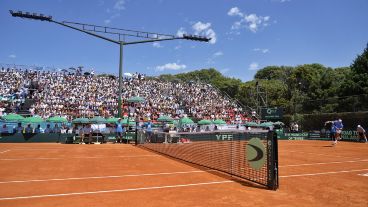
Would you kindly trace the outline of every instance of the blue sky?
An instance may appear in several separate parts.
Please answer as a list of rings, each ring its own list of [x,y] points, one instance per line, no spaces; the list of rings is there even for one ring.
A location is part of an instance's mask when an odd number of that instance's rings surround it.
[[[124,50],[124,72],[138,72],[154,75],[185,72],[198,69],[214,67],[227,76],[239,78],[244,81],[251,80],[258,69],[271,65],[288,65],[293,66],[310,63],[319,63],[331,67],[349,66],[356,55],[362,52],[368,41],[368,0],[194,0],[47,0],[2,0],[0,4],[0,24],[2,28],[0,42],[0,63],[46,66],[65,68],[82,65],[87,69],[94,68],[99,74],[103,72],[117,74],[119,51],[118,45],[54,24],[11,17],[8,9],[36,12],[52,15],[55,20],[63,20],[129,29],[171,34],[185,33],[206,35],[213,38],[211,43],[204,43],[181,40],[161,42],[157,44],[148,43],[137,45],[127,45]]]

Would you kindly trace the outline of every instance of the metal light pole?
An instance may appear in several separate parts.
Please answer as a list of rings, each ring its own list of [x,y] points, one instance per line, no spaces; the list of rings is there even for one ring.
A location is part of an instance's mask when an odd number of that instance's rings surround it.
[[[61,22],[53,20],[52,16],[46,16],[42,14],[10,10],[10,14],[14,17],[19,17],[29,19],[45,21],[51,22],[94,36],[119,45],[120,47],[119,70],[118,109],[118,117],[121,118],[122,116],[122,89],[123,85],[122,81],[123,71],[123,49],[124,45],[138,44],[143,43],[147,43],[159,41],[163,41],[181,39],[197,41],[204,42],[208,42],[212,39],[206,37],[194,35],[189,35],[185,34],[181,37],[173,35],[131,30],[94,25],[74,22],[69,22],[65,21]],[[118,36],[118,40],[96,34],[97,33],[101,33]],[[125,37],[131,37],[145,39],[147,40],[133,41],[125,41]]]

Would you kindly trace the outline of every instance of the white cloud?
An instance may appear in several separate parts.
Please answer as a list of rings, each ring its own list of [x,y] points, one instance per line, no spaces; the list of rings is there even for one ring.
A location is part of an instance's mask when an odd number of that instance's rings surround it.
[[[158,48],[162,48],[163,46],[158,42],[154,42],[153,45],[153,47]]]
[[[111,20],[109,19],[107,19],[105,20],[104,21],[105,24],[110,24],[111,22]]]
[[[178,29],[180,30],[178,30],[176,35],[179,37],[182,37],[185,33],[186,35],[186,32],[184,28],[182,27],[180,28]]]
[[[256,62],[252,62],[249,66],[249,68],[247,69],[252,70],[257,70],[259,66],[260,65]]]
[[[192,29],[194,30],[194,34],[197,35],[203,35],[212,39],[208,42],[211,44],[215,44],[217,40],[215,31],[211,28],[211,23],[203,23],[200,21],[192,25]]]
[[[114,9],[119,10],[124,10],[125,8],[125,0],[120,0],[116,1],[114,5]]]
[[[172,70],[182,70],[186,68],[186,65],[182,64],[181,65],[176,63],[167,63],[167,64],[159,66],[158,67],[157,65],[155,70],[157,71]]]
[[[194,30],[196,35],[197,35],[202,32],[209,29],[211,27],[211,23],[203,23],[200,21],[198,22],[193,25],[192,26],[193,30]]]
[[[253,13],[254,14],[251,14],[247,15],[243,13],[236,7],[233,8],[232,7],[228,13],[229,16],[237,16],[240,18],[239,20],[234,22],[231,27],[232,30],[238,30],[242,28],[246,28],[255,33],[259,30],[260,27],[265,27],[269,25],[270,16],[259,16]]]
[[[218,57],[223,55],[223,52],[221,51],[219,51],[213,54],[214,57]]]
[[[240,11],[238,7],[234,7],[230,9],[227,14],[230,16],[238,16],[243,17],[243,13],[241,12]]]
[[[253,51],[260,52],[264,53],[264,54],[269,52],[269,49],[265,48],[263,49],[259,48],[255,48],[254,50],[253,48]]]
[[[211,27],[211,23],[203,23],[200,21],[199,21],[195,23],[192,23],[192,28],[194,32],[195,35],[199,35],[204,36],[211,39],[209,42],[211,44],[215,44],[217,41],[217,37],[215,32]],[[177,32],[177,36],[181,37],[184,34],[186,34],[185,28],[181,27]]]
[[[16,58],[16,55],[14,54],[12,54],[7,57],[11,58]]]

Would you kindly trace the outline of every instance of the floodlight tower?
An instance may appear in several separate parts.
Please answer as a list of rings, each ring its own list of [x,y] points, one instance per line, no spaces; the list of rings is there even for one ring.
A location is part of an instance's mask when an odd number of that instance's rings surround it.
[[[181,37],[174,35],[164,34],[149,32],[116,28],[96,25],[73,22],[64,21],[60,22],[55,20],[50,16],[42,14],[10,10],[10,14],[14,17],[19,17],[23,18],[36,20],[45,21],[53,23],[73,29],[105,40],[120,45],[119,73],[118,112],[118,117],[122,117],[122,113],[121,109],[122,103],[122,86],[123,64],[123,48],[125,45],[129,45],[154,42],[158,41],[162,41],[182,39],[196,41],[204,42],[208,42],[212,39],[202,36],[185,34]],[[102,33],[108,35],[113,35],[119,38],[115,39],[97,34],[98,33]],[[137,38],[145,40],[125,41],[127,37]]]

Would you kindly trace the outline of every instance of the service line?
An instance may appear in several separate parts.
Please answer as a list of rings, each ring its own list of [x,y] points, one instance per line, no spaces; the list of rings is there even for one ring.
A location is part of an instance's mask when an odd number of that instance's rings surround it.
[[[224,180],[226,181],[219,181],[209,182],[199,183],[183,184],[177,185],[157,186],[150,187],[134,188],[112,190],[95,191],[79,192],[71,193],[55,194],[35,195],[31,196],[7,197],[0,198],[0,201],[9,200],[29,199],[36,198],[54,197],[69,196],[78,195],[99,194],[105,193],[126,192],[132,191],[149,190],[162,189],[169,188],[173,188],[188,187],[195,186],[210,185],[217,184],[232,183],[235,181]]]
[[[31,160],[54,160],[71,159],[95,159],[112,158],[131,158],[148,157],[156,157],[161,155],[124,155],[122,156],[103,156],[91,157],[87,156],[81,157],[66,157],[60,158],[55,157],[55,158],[48,157],[42,158],[43,157],[37,158],[0,158],[0,161],[14,161]]]
[[[102,179],[115,178],[132,177],[151,176],[170,175],[180,174],[199,173],[209,172],[215,170],[208,170],[204,171],[200,170],[195,170],[191,171],[169,172],[154,173],[134,174],[119,175],[103,176],[98,176],[82,177],[64,178],[44,179],[23,180],[7,181],[0,181],[0,184],[16,183],[20,183],[39,182],[60,181],[73,180],[78,180],[97,179]]]

